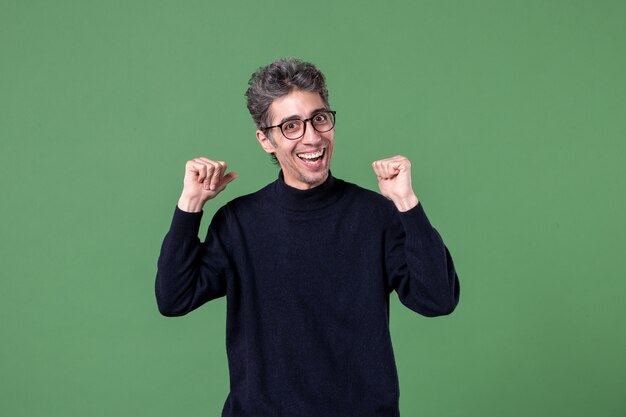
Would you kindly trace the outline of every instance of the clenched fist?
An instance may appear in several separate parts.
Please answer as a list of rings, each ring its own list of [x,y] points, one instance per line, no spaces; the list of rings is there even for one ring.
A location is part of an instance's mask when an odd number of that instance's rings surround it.
[[[187,161],[185,168],[184,183],[184,188],[178,203],[179,209],[189,212],[197,212],[201,211],[205,203],[225,189],[227,185],[238,176],[235,172],[225,173],[227,165],[222,161],[216,161],[202,157]]]
[[[411,163],[406,157],[398,155],[393,157],[375,161],[371,164],[378,179],[378,183],[381,194],[394,202],[399,211],[404,211],[409,210],[417,205],[419,201],[412,188],[411,179]]]

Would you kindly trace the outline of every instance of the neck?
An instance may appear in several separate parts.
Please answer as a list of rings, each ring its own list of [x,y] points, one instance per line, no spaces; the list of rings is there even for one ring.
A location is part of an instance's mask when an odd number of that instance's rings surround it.
[[[287,183],[284,178],[282,170],[279,174],[279,178],[275,183],[275,189],[279,203],[283,207],[291,210],[302,211],[317,210],[328,206],[340,197],[343,181],[334,179],[331,172],[328,173],[325,180],[319,184],[313,185],[309,188],[305,189],[294,187]]]

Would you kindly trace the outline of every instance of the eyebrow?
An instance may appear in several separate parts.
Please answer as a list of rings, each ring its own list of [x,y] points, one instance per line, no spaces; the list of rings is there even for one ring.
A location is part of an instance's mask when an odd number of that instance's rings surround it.
[[[287,121],[292,120],[302,120],[299,115],[292,115],[284,118],[279,122],[278,121],[277,125],[281,125]],[[325,107],[321,107],[314,110],[310,113],[311,117],[317,113],[323,111],[327,111],[329,110]]]

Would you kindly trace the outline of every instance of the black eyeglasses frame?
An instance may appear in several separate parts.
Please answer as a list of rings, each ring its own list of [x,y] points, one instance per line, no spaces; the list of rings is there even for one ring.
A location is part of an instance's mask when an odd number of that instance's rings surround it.
[[[270,129],[279,127],[281,129],[281,133],[286,139],[291,140],[297,140],[303,137],[306,132],[307,122],[311,122],[313,129],[319,133],[324,133],[329,131],[333,129],[336,123],[336,111],[330,110],[323,110],[317,112],[309,118],[305,119],[293,119],[287,120],[280,124],[272,126],[264,127],[260,128],[261,131],[265,132]],[[297,121],[295,120],[303,122],[304,127],[302,135],[296,138],[290,138],[286,136],[283,130],[282,126],[288,122]],[[315,126],[312,121],[319,113],[328,113],[332,114],[332,125],[330,129],[323,131],[318,130]]]

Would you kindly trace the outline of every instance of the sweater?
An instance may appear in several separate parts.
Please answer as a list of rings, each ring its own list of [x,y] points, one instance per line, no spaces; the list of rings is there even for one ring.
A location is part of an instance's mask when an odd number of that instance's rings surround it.
[[[390,201],[378,194],[329,175],[324,184],[309,190],[299,190],[286,185],[281,174],[278,179],[255,193],[236,198],[219,209],[213,217],[204,242],[200,242],[198,235],[202,213],[186,213],[177,208],[161,249],[156,280],[156,294],[159,311],[166,316],[181,316],[218,297],[227,296],[226,342],[230,381],[230,392],[225,403],[221,417],[399,417],[399,386],[389,329],[389,295],[394,290],[404,306],[426,317],[451,314],[459,300],[459,283],[452,259],[439,234],[431,225],[420,203],[409,211],[399,212]]]

